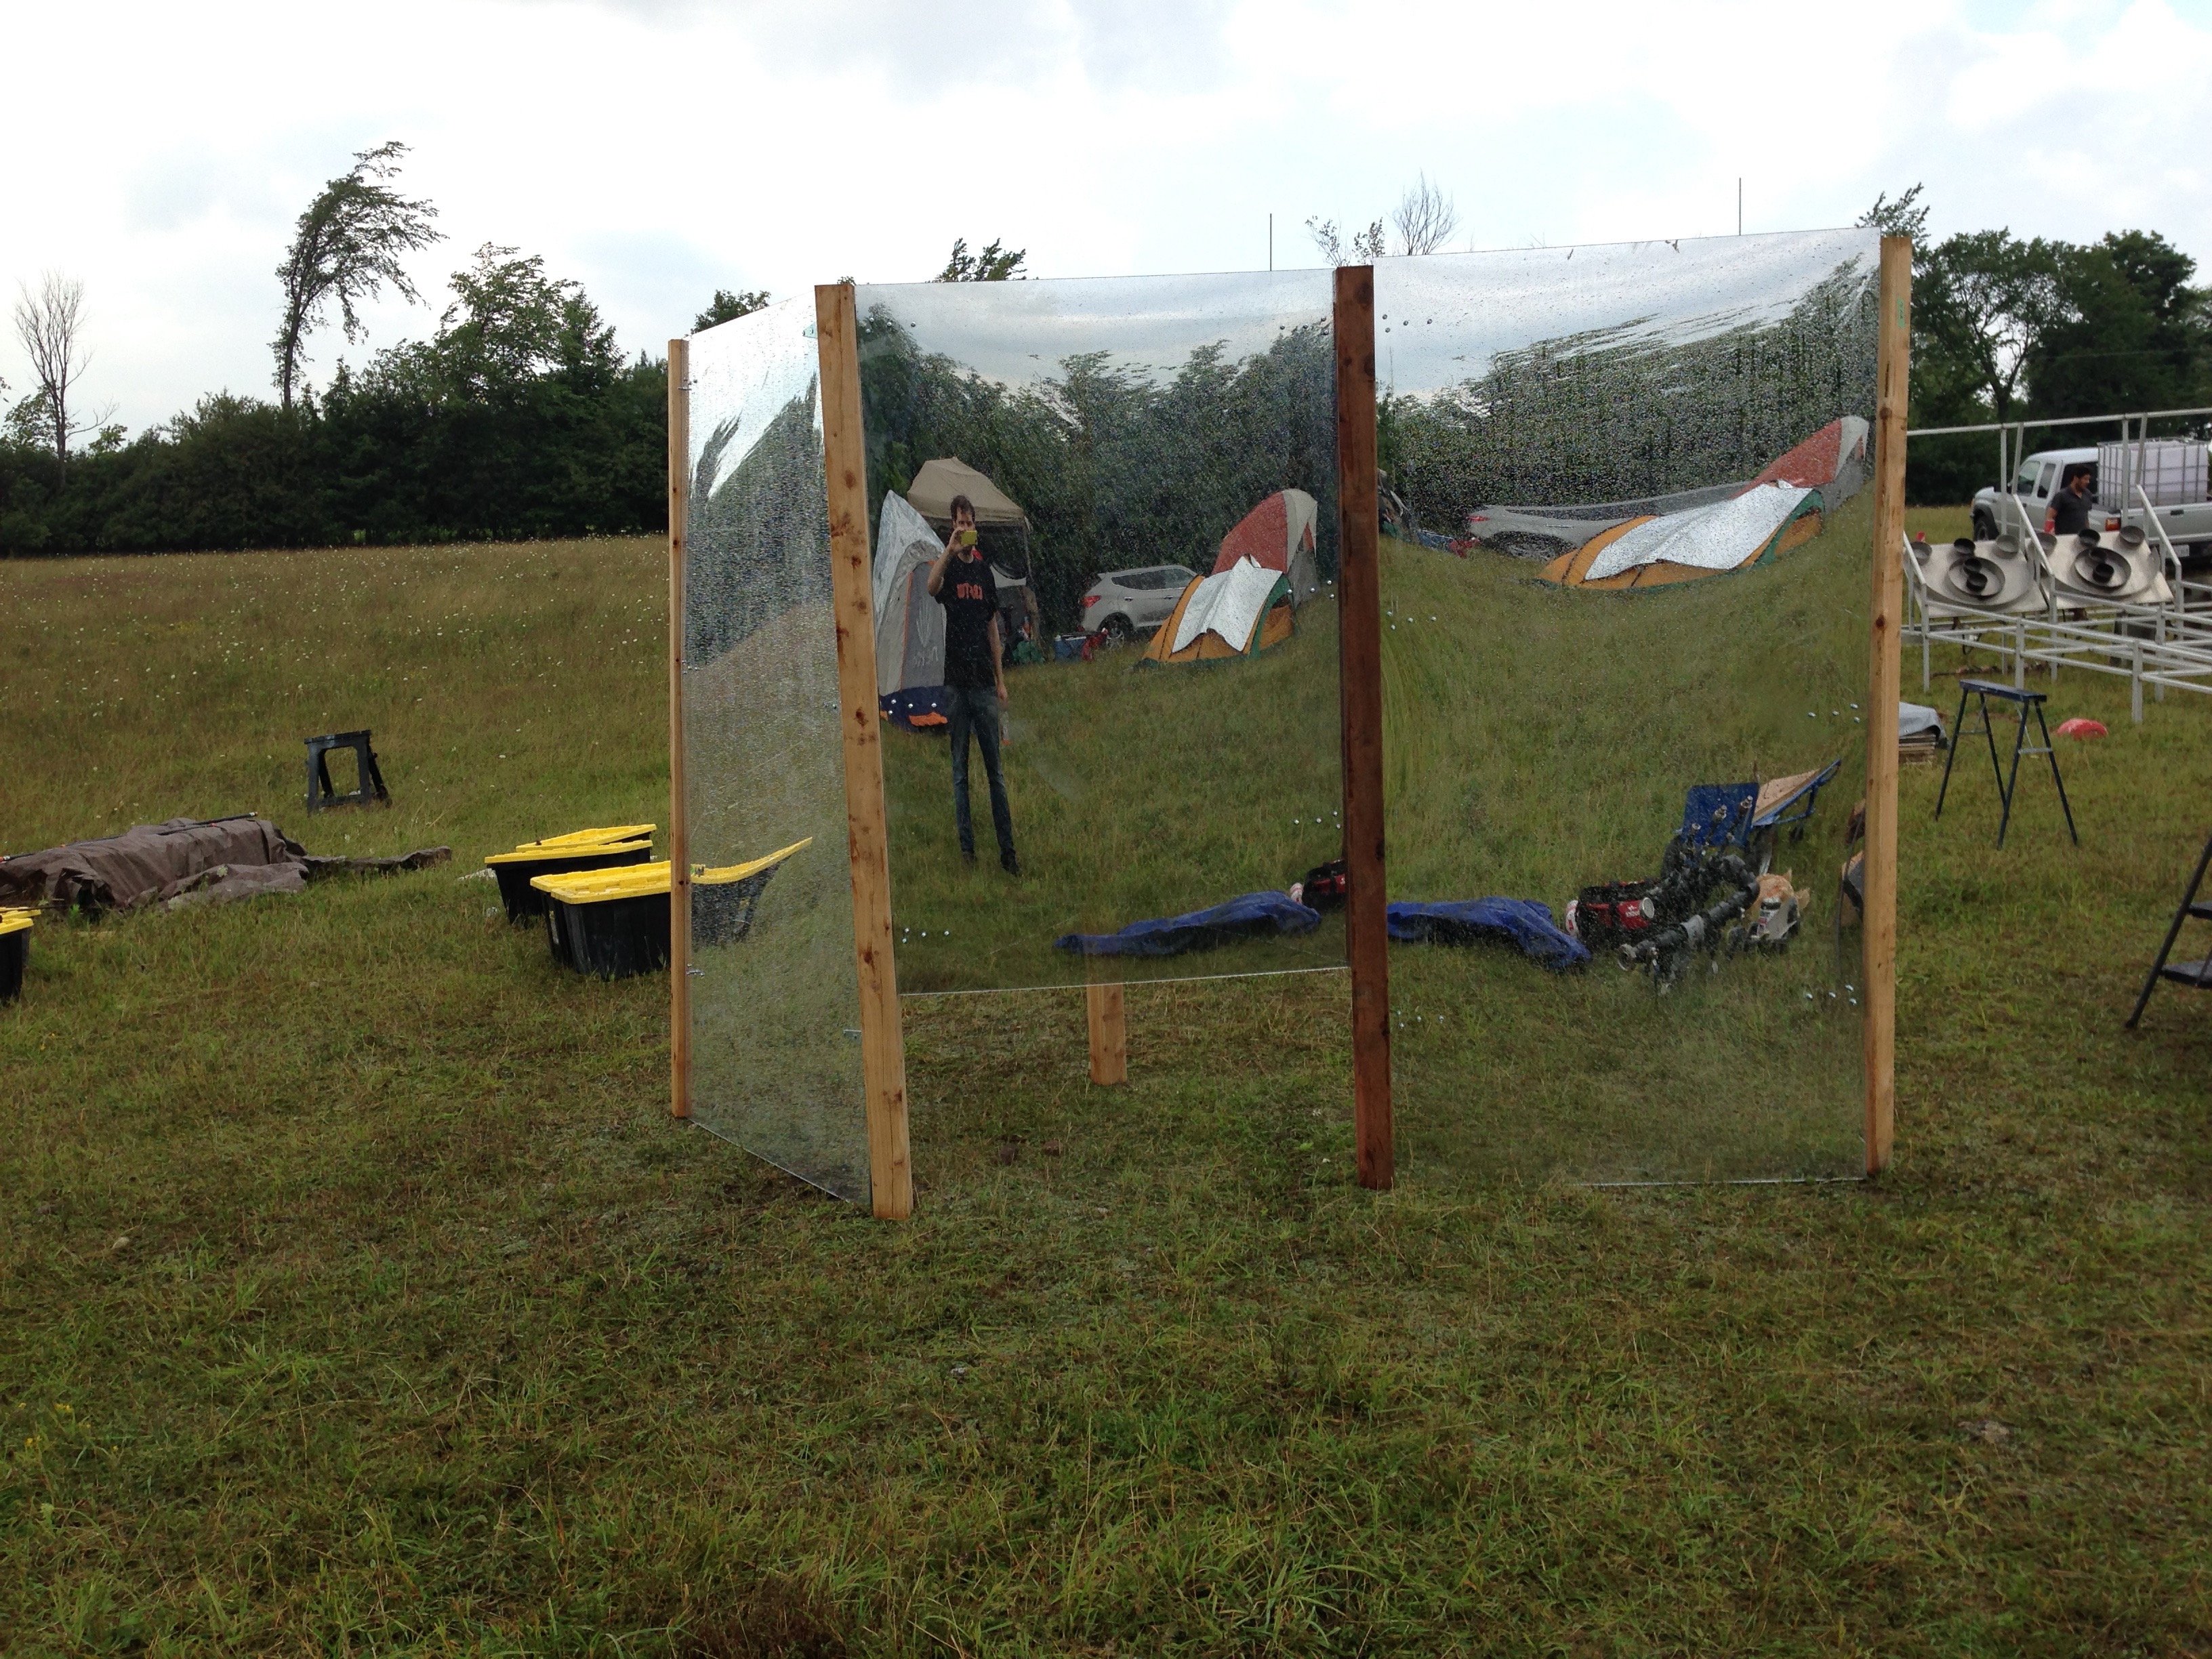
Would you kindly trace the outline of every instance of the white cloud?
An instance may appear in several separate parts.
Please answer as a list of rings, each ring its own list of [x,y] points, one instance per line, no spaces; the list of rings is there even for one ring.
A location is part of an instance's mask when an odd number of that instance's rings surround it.
[[[209,390],[266,388],[278,261],[299,209],[357,149],[394,137],[413,145],[404,186],[437,203],[449,241],[415,262],[430,309],[375,306],[367,350],[431,326],[447,274],[486,240],[520,246],[585,282],[632,348],[659,349],[720,285],[798,293],[817,280],[926,277],[957,235],[1024,246],[1043,276],[1257,267],[1272,210],[1279,264],[1312,264],[1308,215],[1358,223],[1387,211],[1419,169],[1455,196],[1472,242],[1493,246],[1731,231],[1740,174],[1753,230],[1846,223],[1880,191],[1925,179],[1937,232],[1990,225],[2077,239],[2139,225],[2212,260],[2204,215],[2212,15],[2152,0],[2005,8],[1954,0],[1867,0],[1851,8],[1780,8],[1707,0],[1661,9],[1616,0],[1541,9],[1399,0],[1352,6],[1319,0],[984,0],[958,8],[837,0],[811,7],[702,0],[399,0],[308,8],[258,2],[191,8],[123,3],[92,13],[12,6],[4,27],[18,61],[82,61],[96,46],[98,76],[10,85],[15,131],[62,137],[0,174],[0,286],[58,267],[86,279],[97,361],[88,396],[116,401],[134,427],[165,417]],[[314,343],[319,380],[343,347],[333,332]],[[24,381],[11,341],[0,345],[0,375]]]

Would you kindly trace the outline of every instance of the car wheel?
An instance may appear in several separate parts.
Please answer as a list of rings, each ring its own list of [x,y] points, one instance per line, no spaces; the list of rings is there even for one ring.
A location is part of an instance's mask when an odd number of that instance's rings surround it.
[[[1127,616],[1117,614],[1107,618],[1101,629],[1109,645],[1118,646],[1125,644],[1130,641],[1134,632],[1132,622]]]
[[[1996,538],[1996,530],[1993,519],[1978,509],[1972,515],[1972,534],[1976,540],[1989,540]]]

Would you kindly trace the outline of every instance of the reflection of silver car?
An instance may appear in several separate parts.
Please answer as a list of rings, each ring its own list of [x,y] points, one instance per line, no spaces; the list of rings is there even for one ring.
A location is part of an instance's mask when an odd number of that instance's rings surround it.
[[[1093,579],[1083,599],[1079,622],[1083,631],[1120,640],[1156,628],[1166,620],[1195,573],[1180,565],[1136,568],[1105,573]]]

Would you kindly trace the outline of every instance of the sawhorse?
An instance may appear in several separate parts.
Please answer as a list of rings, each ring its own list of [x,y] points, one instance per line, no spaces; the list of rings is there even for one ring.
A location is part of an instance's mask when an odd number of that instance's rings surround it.
[[[2014,796],[2021,759],[2024,755],[2039,754],[2047,756],[2070,837],[2077,847],[2079,841],[2043,710],[2047,694],[1980,680],[1962,678],[1960,701],[1935,815],[1940,820],[1952,769],[1960,746],[1966,737],[1978,734],[1985,736],[2002,807],[1996,847],[2003,847]],[[2019,720],[2009,778],[2000,761],[1987,704],[1992,697],[2013,703],[2019,708]],[[1981,724],[1976,732],[1966,732],[1962,722],[1969,698],[1978,699]],[[2040,748],[2026,745],[2026,725],[2032,711],[2043,738]]]

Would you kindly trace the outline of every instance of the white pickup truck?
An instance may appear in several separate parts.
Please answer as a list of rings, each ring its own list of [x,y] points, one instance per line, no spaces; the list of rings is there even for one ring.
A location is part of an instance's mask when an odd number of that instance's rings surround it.
[[[2208,492],[2208,445],[2198,440],[2160,439],[2036,452],[2022,458],[2011,489],[2039,529],[2047,522],[2061,479],[2069,467],[2084,464],[2091,469],[2098,488],[2092,524],[2104,530],[2146,526],[2136,485],[2148,495],[2158,527],[2184,558],[2212,555],[2212,492]],[[1972,503],[1974,535],[1984,540],[2018,523],[2010,509],[1999,507],[2000,486],[1978,491]]]

